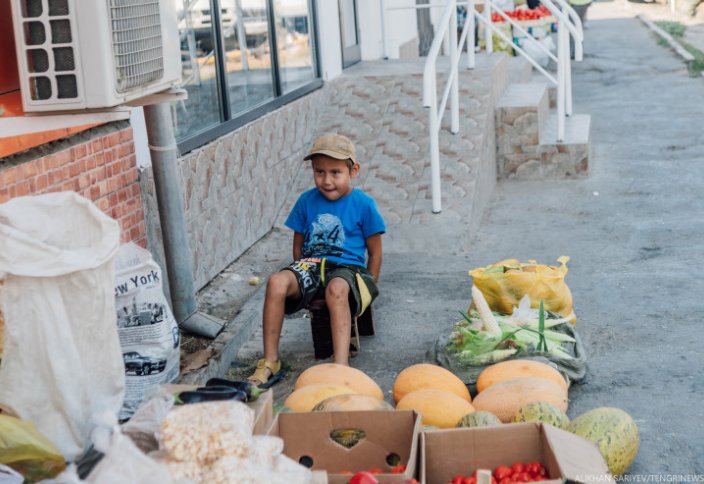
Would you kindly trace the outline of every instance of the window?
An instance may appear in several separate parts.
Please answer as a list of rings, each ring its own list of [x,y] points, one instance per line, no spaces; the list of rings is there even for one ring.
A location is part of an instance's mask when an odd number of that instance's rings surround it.
[[[318,70],[312,0],[177,0],[181,49],[183,85],[189,96],[187,100],[173,103],[172,110],[177,140],[182,151],[188,151],[230,131],[293,99],[301,96],[323,85]]]

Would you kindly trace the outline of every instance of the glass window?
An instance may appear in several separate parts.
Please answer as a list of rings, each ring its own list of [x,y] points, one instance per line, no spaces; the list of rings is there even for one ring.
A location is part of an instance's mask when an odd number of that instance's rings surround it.
[[[311,23],[309,5],[307,0],[274,0],[274,6],[278,55],[279,72],[283,93],[288,92],[308,83],[316,77],[315,73],[311,31]]]
[[[266,0],[222,0],[222,15],[221,19],[225,49],[225,67],[232,115],[236,115],[275,96],[272,72]]]
[[[177,3],[182,63],[182,86],[188,91],[188,100],[173,103],[172,111],[177,139],[191,135],[220,123],[222,119],[218,93],[218,84],[215,60],[214,32],[210,12],[210,0],[184,0]]]
[[[322,85],[315,58],[315,41],[312,9],[310,0],[174,0],[177,6],[181,46],[183,87],[188,91],[188,100],[171,104],[177,140],[183,149],[192,149],[298,96]],[[297,93],[288,94],[301,87]]]

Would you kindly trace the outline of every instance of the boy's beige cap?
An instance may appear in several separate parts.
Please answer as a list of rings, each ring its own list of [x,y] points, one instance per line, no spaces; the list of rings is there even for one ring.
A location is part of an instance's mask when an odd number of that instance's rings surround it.
[[[315,154],[321,154],[329,156],[333,158],[342,160],[351,159],[356,165],[356,151],[353,142],[348,138],[343,135],[332,133],[326,133],[315,140],[308,154],[303,160],[310,160]]]

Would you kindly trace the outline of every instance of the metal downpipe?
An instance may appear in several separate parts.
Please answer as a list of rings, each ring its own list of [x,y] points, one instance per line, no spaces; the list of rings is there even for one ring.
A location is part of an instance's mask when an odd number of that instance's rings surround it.
[[[224,326],[223,321],[198,311],[195,293],[191,261],[192,256],[188,240],[183,201],[183,195],[177,165],[177,147],[173,130],[170,107],[166,102],[144,106],[144,111],[161,226],[167,271],[170,288],[173,313],[180,327],[189,332],[202,336],[214,338]]]

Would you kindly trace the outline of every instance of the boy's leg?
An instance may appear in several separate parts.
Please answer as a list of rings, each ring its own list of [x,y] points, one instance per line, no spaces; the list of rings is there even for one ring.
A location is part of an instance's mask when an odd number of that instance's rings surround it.
[[[336,277],[330,280],[325,289],[325,299],[330,315],[334,354],[333,358],[335,363],[344,365],[348,365],[351,328],[351,319],[352,317],[349,302],[350,287],[348,283],[344,278]]]
[[[283,322],[286,299],[295,297],[300,295],[298,282],[293,272],[289,270],[283,270],[269,277],[267,285],[263,313],[263,328],[264,358],[273,363],[277,362],[279,358],[278,352],[280,336]],[[268,368],[266,372],[271,372]]]

